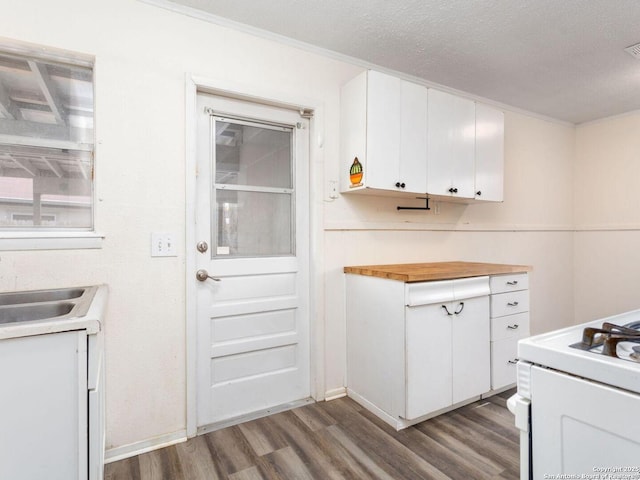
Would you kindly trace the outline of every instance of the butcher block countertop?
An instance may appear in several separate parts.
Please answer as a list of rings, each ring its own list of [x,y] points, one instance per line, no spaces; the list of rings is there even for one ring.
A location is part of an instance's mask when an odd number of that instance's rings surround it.
[[[344,273],[356,274],[391,279],[409,283],[417,282],[443,280],[481,276],[528,272],[532,270],[532,266],[500,264],[455,261],[453,262],[419,263],[407,264],[352,266],[344,267]]]

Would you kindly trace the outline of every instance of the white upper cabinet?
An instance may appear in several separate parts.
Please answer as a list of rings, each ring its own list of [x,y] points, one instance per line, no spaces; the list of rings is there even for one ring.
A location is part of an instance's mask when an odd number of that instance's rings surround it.
[[[428,128],[428,147],[427,192],[433,195],[448,196],[459,198],[474,198],[475,118],[475,102],[440,91],[429,89]]]
[[[341,146],[344,170],[341,191],[354,191],[372,189],[381,194],[392,194],[402,192],[424,194],[426,190],[427,122],[428,91],[425,87],[374,71],[366,71],[343,86],[341,100],[341,127],[342,133]]]
[[[341,94],[341,156],[342,160],[341,191],[400,196],[411,194],[436,196],[441,200],[447,199],[470,202],[474,200],[502,201],[503,192],[504,136],[504,115],[500,111],[451,94],[429,88],[375,71],[365,71],[343,86]]]
[[[503,201],[504,144],[504,112],[481,104],[476,104],[476,122],[475,171],[475,196],[476,200],[497,201]]]

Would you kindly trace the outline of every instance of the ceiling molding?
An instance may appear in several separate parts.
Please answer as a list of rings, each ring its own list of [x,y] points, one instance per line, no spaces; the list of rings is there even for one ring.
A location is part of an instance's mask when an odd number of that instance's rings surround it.
[[[191,17],[226,28],[236,30],[254,36],[329,58],[365,69],[371,69],[392,75],[427,87],[436,89],[504,110],[565,126],[575,127],[574,123],[547,116],[509,105],[433,82],[374,64],[366,61],[281,35],[222,17],[190,7],[175,3],[169,0],[138,0],[139,2]]]

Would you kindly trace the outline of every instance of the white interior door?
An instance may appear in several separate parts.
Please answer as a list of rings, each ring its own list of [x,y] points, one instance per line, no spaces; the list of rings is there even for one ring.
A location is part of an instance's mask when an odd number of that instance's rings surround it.
[[[197,426],[201,427],[261,411],[310,397],[309,336],[309,235],[308,120],[301,118],[298,112],[198,93],[196,234],[199,247],[192,245],[200,280],[193,274],[197,294]]]

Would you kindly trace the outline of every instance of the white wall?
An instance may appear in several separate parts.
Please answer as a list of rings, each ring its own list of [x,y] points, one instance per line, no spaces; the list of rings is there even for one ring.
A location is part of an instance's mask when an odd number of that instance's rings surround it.
[[[64,0],[54,3],[38,0],[15,2],[0,0],[4,38],[96,55],[97,229],[106,235],[103,249],[91,251],[4,252],[0,256],[0,290],[47,288],[62,285],[109,283],[111,290],[106,328],[107,370],[107,448],[117,447],[177,432],[185,429],[185,245],[180,246],[177,258],[150,258],[150,233],[156,231],[176,232],[181,238],[185,230],[185,76],[188,72],[207,78],[284,93],[285,97],[296,96],[314,99],[324,106],[326,129],[324,148],[326,158],[336,158],[338,149],[339,86],[360,71],[354,67],[174,13],[132,0],[98,1]]]
[[[79,251],[5,252],[0,255],[0,290],[47,288],[63,285],[109,283],[111,290],[106,328],[107,370],[107,448],[119,447],[181,432],[185,430],[185,258],[190,249],[181,244],[177,258],[151,258],[149,254],[150,233],[158,230],[183,234],[185,226],[185,122],[185,74],[189,72],[227,83],[312,99],[323,107],[324,152],[315,168],[325,172],[324,185],[339,177],[339,86],[360,72],[360,68],[159,9],[133,0],[89,1],[0,0],[4,37],[96,55],[97,229],[107,236],[102,249]],[[440,214],[396,212],[397,199],[344,196],[332,203],[318,195],[311,200],[324,214],[324,264],[318,265],[326,293],[315,309],[325,315],[313,320],[324,326],[326,358],[325,384],[327,392],[343,388],[345,370],[343,265],[456,259],[530,264],[534,267],[532,287],[532,328],[535,333],[572,322],[572,266],[573,250],[571,193],[575,129],[509,112],[506,116],[506,188],[504,204],[465,206],[441,204]]]
[[[577,231],[575,235],[575,290],[576,322],[581,322],[640,308],[640,210],[640,116],[640,111],[579,126],[576,133],[575,192],[575,218]]]

